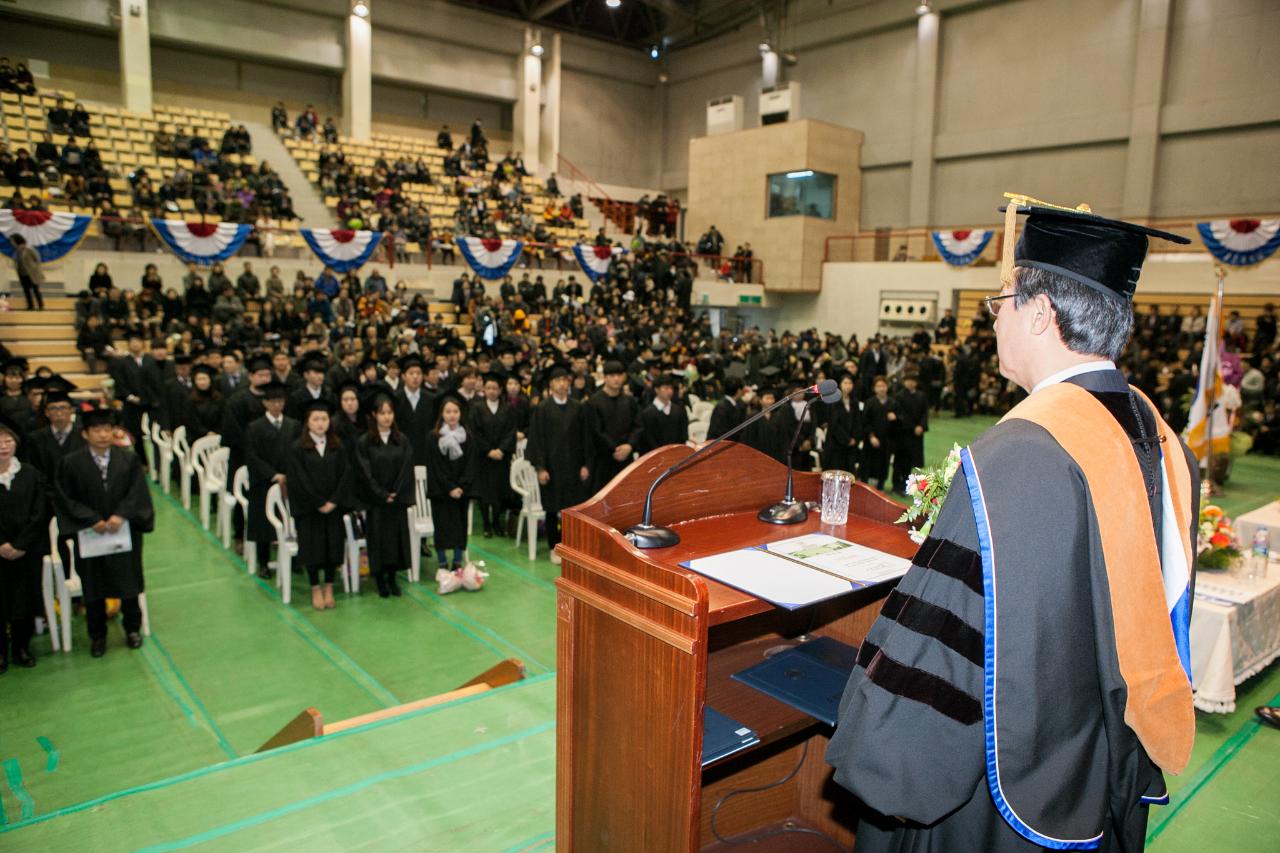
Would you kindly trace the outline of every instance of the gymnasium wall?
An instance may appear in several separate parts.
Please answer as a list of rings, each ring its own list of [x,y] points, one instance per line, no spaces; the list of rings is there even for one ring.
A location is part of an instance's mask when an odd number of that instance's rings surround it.
[[[1151,216],[1184,217],[1246,212],[1280,212],[1280,172],[1273,165],[1280,142],[1280,88],[1270,83],[1280,76],[1280,3],[1238,0],[935,0],[940,26],[931,156],[922,158],[930,191],[925,221],[910,222],[914,86],[919,41],[913,4],[896,0],[794,0],[780,46],[799,57],[782,75],[801,84],[801,115],[847,126],[864,132],[862,228],[943,225],[962,226],[996,222],[994,204],[1003,190],[1019,190],[1045,199],[1090,203],[1102,213],[1120,213],[1126,181],[1151,166],[1151,157],[1129,141],[1148,118],[1147,99],[1158,93]],[[671,57],[662,176],[666,188],[688,185],[688,138],[705,134],[705,104],[709,98],[735,94],[745,97],[745,126],[758,126],[757,94],[760,87],[759,28],[745,27],[741,32]],[[1143,23],[1144,3],[1148,16],[1168,6],[1164,63]]]

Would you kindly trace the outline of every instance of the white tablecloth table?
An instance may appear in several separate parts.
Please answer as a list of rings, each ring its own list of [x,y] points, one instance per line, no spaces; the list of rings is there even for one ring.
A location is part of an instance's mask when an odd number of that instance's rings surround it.
[[[1205,712],[1230,713],[1235,710],[1235,687],[1251,676],[1260,672],[1280,656],[1280,563],[1273,558],[1265,581],[1247,581],[1224,572],[1199,571],[1190,630],[1192,678],[1195,707]]]
[[[1248,551],[1251,547],[1254,534],[1259,527],[1267,527],[1270,532],[1273,551],[1280,546],[1280,499],[1241,515],[1235,519],[1235,527],[1236,533],[1243,550]]]

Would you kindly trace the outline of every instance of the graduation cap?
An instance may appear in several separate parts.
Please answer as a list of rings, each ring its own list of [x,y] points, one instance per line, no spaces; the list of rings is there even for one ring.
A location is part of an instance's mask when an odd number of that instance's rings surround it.
[[[360,401],[360,410],[362,414],[372,416],[381,406],[384,401],[390,403],[394,410],[395,406],[394,392],[384,382],[373,382],[364,386]]]
[[[15,371],[25,374],[28,369],[28,361],[25,357],[19,356],[12,356],[3,363],[3,372],[7,373]]]
[[[609,375],[624,374],[627,372],[625,367],[621,361],[615,360],[607,360],[603,367],[603,375]]]
[[[493,371],[489,371],[484,374],[482,378],[482,384],[486,384],[489,382],[495,382],[501,387],[506,383],[506,374]]]
[[[85,404],[79,413],[81,428],[86,430],[92,427],[104,425],[115,426],[117,422],[117,416],[114,409]]]
[[[326,361],[323,356],[313,353],[303,358],[301,362],[300,368],[303,373],[311,371],[315,371],[323,373],[326,371]]]
[[[38,390],[42,392],[46,389],[48,382],[47,377],[37,376],[26,378],[22,385],[22,391],[29,394],[32,390]]]
[[[653,380],[654,387],[669,386],[677,386],[682,384],[683,380],[674,374],[668,373],[663,373]]]
[[[251,374],[257,372],[267,370],[271,370],[271,361],[267,356],[260,354],[249,357],[246,366],[247,372]]]
[[[207,364],[198,364],[193,367],[192,372],[193,376],[202,374],[208,376],[211,381],[215,380],[220,372],[217,369]]]
[[[406,372],[411,368],[416,367],[419,369],[423,369],[423,361],[420,355],[411,352],[410,354],[403,356],[398,360],[401,372]]]
[[[175,366],[191,365],[193,359],[191,354],[181,352],[176,354],[173,359]]]
[[[747,372],[747,368],[745,362],[739,361],[734,361],[726,368],[725,372],[726,378],[732,377],[745,380]]]
[[[304,417],[315,411],[322,411],[331,416],[333,416],[337,408],[336,404],[326,396],[323,395],[317,398],[307,400],[303,407]]]
[[[544,378],[544,382],[548,383],[558,378],[571,376],[571,371],[561,363],[555,363],[545,370]]]
[[[289,384],[274,378],[258,388],[263,394],[264,399],[284,399],[288,397],[290,393],[290,389]]]
[[[1060,207],[1022,195],[1006,193],[1011,203],[1000,209],[1006,214],[1004,251],[1001,274],[1002,285],[1013,285],[1013,267],[1035,268],[1058,274],[1106,295],[1132,301],[1148,246],[1148,236],[1187,245],[1191,240],[1175,234],[1093,214],[1087,205],[1071,208]],[[1012,239],[1018,214],[1028,214],[1022,233],[1015,246]]]
[[[51,388],[47,389],[43,404],[46,409],[53,404],[58,404],[62,403],[71,404],[71,399],[68,392],[59,388]]]
[[[372,356],[365,356],[359,364],[358,369],[362,373],[370,367],[378,368],[379,366],[377,359]]]
[[[775,377],[781,373],[781,369],[779,367],[772,365],[767,365],[759,370],[758,372],[760,376],[769,381],[773,381]]]
[[[19,445],[24,441],[24,431],[6,414],[0,411],[0,430],[11,434]]]

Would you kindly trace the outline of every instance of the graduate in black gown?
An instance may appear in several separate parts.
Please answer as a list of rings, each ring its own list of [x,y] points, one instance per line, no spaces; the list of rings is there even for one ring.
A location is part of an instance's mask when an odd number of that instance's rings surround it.
[[[813,467],[812,449],[816,424],[812,407],[806,412],[807,401],[802,397],[792,400],[790,404],[779,408],[776,417],[784,463],[789,452],[793,469],[801,471],[811,471]],[[786,389],[788,395],[804,387],[805,384],[793,379]],[[792,450],[793,436],[796,441]]]
[[[527,437],[531,420],[533,408],[528,395],[524,391],[519,377],[515,375],[507,375],[504,380],[504,394],[507,404],[515,412],[517,431],[517,440]]]
[[[611,360],[604,363],[604,384],[591,395],[586,404],[591,420],[591,431],[595,440],[592,467],[592,490],[597,491],[609,482],[630,463],[639,442],[639,406],[637,400],[625,391],[627,373],[621,361]]]
[[[776,411],[765,415],[742,431],[740,441],[758,451],[786,465],[786,442],[790,436],[783,437]],[[749,416],[774,404],[777,400],[776,391],[770,388],[766,388],[759,391],[754,409]]]
[[[409,511],[415,501],[415,485],[412,447],[396,425],[394,399],[387,390],[377,389],[368,395],[369,427],[354,445],[358,471],[359,499],[365,510],[365,528],[369,566],[381,598],[401,595],[396,573],[410,566]]]
[[[928,430],[929,400],[925,392],[919,389],[918,373],[910,371],[903,375],[903,388],[895,397],[897,412],[894,431],[893,468],[892,487],[894,491],[905,493],[907,480],[913,469],[924,466],[924,433]]]
[[[229,449],[228,470],[233,472],[244,464],[244,452],[245,436],[249,425],[264,413],[261,388],[272,378],[271,362],[267,356],[259,354],[247,359],[248,386],[234,391],[226,401],[220,433],[221,437],[221,446]],[[236,538],[242,538],[244,529],[243,515],[237,504],[233,509],[233,522]],[[193,443],[195,439],[189,435],[188,440]]]
[[[873,395],[863,404],[866,427],[866,439],[864,443],[861,462],[863,480],[877,488],[888,490],[890,486],[888,478],[890,456],[892,452],[897,416],[896,403],[888,394],[888,383],[884,376],[877,376],[873,383]]]
[[[11,659],[17,666],[32,667],[37,663],[29,648],[35,617],[44,614],[41,587],[42,558],[48,551],[49,506],[45,481],[38,468],[31,464],[22,464],[17,457],[17,451],[23,440],[20,427],[9,418],[0,414],[0,675],[7,671]]]
[[[28,360],[18,355],[8,359],[3,365],[3,390],[0,394],[0,413],[9,418],[26,436],[35,426],[35,413],[23,388],[28,368]]]
[[[865,434],[865,425],[859,401],[856,396],[856,382],[853,376],[846,372],[841,375],[839,381],[841,400],[835,403],[826,404],[826,435],[822,451],[823,470],[842,470],[857,475],[860,461],[860,446]]]
[[[267,494],[273,484],[279,483],[287,491],[287,477],[286,470],[290,449],[300,437],[302,426],[300,422],[283,414],[290,390],[287,384],[277,379],[273,379],[263,386],[264,416],[251,423],[246,434],[245,458],[249,479],[246,539],[253,542],[256,550],[257,572],[260,577],[270,577],[269,565],[272,542],[275,538],[275,530],[266,515]]]
[[[338,406],[333,418],[332,428],[344,446],[352,450],[356,443],[367,431],[366,419],[361,410],[361,386],[353,381],[346,381],[335,392]]]
[[[406,436],[414,452],[414,465],[426,465],[427,451],[431,432],[435,429],[436,415],[435,396],[423,386],[424,375],[423,362],[418,354],[410,354],[400,359],[403,382],[401,389],[395,394],[396,420],[402,434]]]
[[[467,434],[476,442],[478,457],[475,485],[475,493],[480,503],[483,525],[483,534],[486,538],[506,530],[507,526],[502,523],[502,514],[512,503],[512,490],[510,486],[510,468],[516,445],[517,425],[517,414],[507,403],[502,393],[503,378],[490,372],[483,379],[483,397],[471,403],[466,418]]]
[[[589,416],[583,404],[569,397],[570,373],[564,366],[554,365],[548,372],[548,394],[534,410],[531,419],[526,457],[538,473],[543,508],[546,512],[546,528],[552,563],[559,565],[560,557],[554,550],[560,541],[560,511],[582,502],[590,496],[592,439]]]
[[[217,370],[207,365],[196,365],[192,372],[192,387],[186,396],[180,423],[186,427],[188,444],[192,444],[199,439],[211,434],[217,435],[222,427],[225,411],[225,400],[216,386]]]
[[[724,397],[713,407],[706,439],[712,441],[740,424],[748,417],[747,404],[744,398],[745,388],[742,378],[736,376],[727,376],[723,384]]]
[[[439,564],[436,577],[438,592],[446,595],[461,587],[474,591],[483,585],[483,576],[474,565],[464,562],[464,552],[467,546],[467,511],[474,485],[479,459],[478,444],[469,434],[462,420],[462,404],[455,395],[446,395],[440,399],[437,424],[427,448],[428,490],[435,530],[435,547]],[[446,561],[451,550],[452,560]]]
[[[286,468],[289,507],[297,530],[298,560],[306,570],[312,590],[312,605],[317,610],[334,608],[333,584],[337,568],[343,563],[345,555],[345,533],[342,514],[353,506],[353,474],[350,456],[332,429],[333,402],[323,398],[307,404],[306,418],[301,435],[289,451]]]
[[[71,535],[90,529],[100,533],[114,533],[128,522],[132,548],[126,552],[78,559],[77,568],[81,579],[92,655],[99,658],[106,653],[106,598],[120,598],[122,621],[129,649],[142,648],[140,596],[145,588],[143,572],[143,536],[154,527],[154,511],[144,469],[136,453],[115,445],[115,413],[109,409],[89,409],[80,413],[80,423],[88,446],[65,457],[56,475],[55,506],[61,532]]]
[[[57,388],[46,393],[44,404],[45,419],[48,425],[31,433],[25,447],[25,456],[42,474],[52,511],[53,488],[58,469],[63,459],[71,453],[87,446],[81,431],[75,422],[75,407],[67,392]],[[71,537],[60,532],[58,549],[65,574],[70,577],[72,568],[70,545]]]
[[[642,455],[660,447],[672,444],[685,444],[688,439],[688,413],[684,405],[675,398],[675,389],[680,380],[669,374],[662,374],[654,383],[652,401],[641,408],[638,417],[637,451]]]
[[[327,362],[321,353],[311,353],[303,358],[300,369],[304,382],[292,391],[286,405],[285,414],[295,420],[301,421],[305,406],[310,401],[325,396],[333,397],[325,385]]]
[[[187,399],[193,389],[193,360],[191,354],[179,353],[173,356],[174,376],[165,381],[162,392],[157,416],[162,433],[171,434],[177,426],[182,425]]]

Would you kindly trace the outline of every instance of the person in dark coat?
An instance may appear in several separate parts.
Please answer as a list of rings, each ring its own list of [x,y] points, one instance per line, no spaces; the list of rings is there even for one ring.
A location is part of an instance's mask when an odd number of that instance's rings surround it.
[[[730,376],[725,379],[723,387],[724,397],[713,407],[706,439],[714,440],[743,422],[748,416],[746,403],[743,398],[745,387],[742,378],[735,376]]]
[[[777,413],[778,427],[784,463],[789,452],[793,470],[804,471],[811,471],[813,467],[813,458],[811,454],[816,426],[812,409],[806,410],[807,401],[801,397],[780,408]],[[792,381],[786,390],[791,393],[804,387],[803,383]]]
[[[157,410],[162,394],[162,375],[154,359],[144,351],[145,342],[140,331],[130,331],[127,341],[128,352],[112,361],[109,372],[115,384],[115,397],[123,401],[123,427],[133,438],[136,446],[142,446],[141,421],[143,414]]]
[[[291,393],[286,405],[285,414],[295,420],[301,421],[306,404],[313,400],[330,394],[325,385],[326,365],[322,355],[312,354],[303,360],[301,368],[304,383]]]
[[[592,489],[597,491],[608,483],[630,463],[635,450],[639,443],[639,405],[635,398],[624,391],[627,376],[625,367],[620,361],[612,360],[604,364],[604,385],[587,400],[586,405],[591,418],[591,430],[594,442]]]
[[[41,472],[50,503],[51,512],[54,484],[58,469],[63,459],[72,452],[87,447],[86,441],[74,421],[74,406],[68,393],[59,388],[47,392],[44,403],[44,411],[48,425],[30,433],[24,449],[24,456]],[[65,575],[70,576],[72,566],[69,544],[72,538],[60,532],[58,548]]]
[[[473,565],[464,563],[464,552],[467,546],[467,510],[476,477],[479,445],[468,433],[462,422],[462,403],[456,396],[448,395],[440,401],[437,424],[427,448],[428,490],[435,529],[435,544],[439,565],[436,578],[439,594],[447,594],[463,587],[473,591],[480,588],[484,579]],[[452,552],[452,562],[446,562],[450,548]]]
[[[245,435],[249,425],[263,414],[263,399],[261,389],[272,377],[270,359],[264,355],[255,355],[247,361],[248,386],[233,392],[226,400],[221,429],[221,447],[229,448],[228,471],[234,471],[244,464],[244,451]],[[243,538],[244,520],[238,506],[233,509],[233,521],[236,538]]]
[[[840,401],[826,405],[827,430],[822,452],[822,462],[824,470],[842,470],[857,475],[861,452],[860,447],[865,435],[865,423],[860,403],[856,396],[856,382],[852,374],[846,372],[840,376],[839,384],[841,395]]]
[[[357,441],[367,432],[366,418],[361,410],[360,387],[356,382],[344,382],[336,391],[338,408],[333,417],[332,428],[344,446],[353,450]]]
[[[766,455],[786,465],[786,442],[791,436],[783,437],[776,411],[765,415],[759,420],[744,429],[741,434],[741,442]],[[752,415],[760,410],[765,409],[777,402],[775,389],[762,389],[758,395],[758,408]]]
[[[36,661],[29,648],[35,617],[44,614],[41,587],[42,558],[48,551],[49,506],[45,481],[36,465],[23,465],[16,456],[23,439],[20,428],[11,419],[0,416],[0,675],[7,671],[10,660],[22,667],[34,667]]]
[[[538,473],[543,507],[546,512],[546,528],[552,563],[560,565],[560,557],[555,551],[561,536],[559,514],[561,510],[578,504],[590,496],[590,456],[592,444],[589,415],[583,404],[569,398],[570,372],[562,366],[556,364],[548,373],[548,394],[534,410],[531,419],[526,456]]]
[[[168,434],[182,424],[186,402],[193,388],[192,369],[192,356],[185,353],[177,353],[172,360],[174,367],[174,376],[164,382],[157,416],[161,431]]]
[[[36,418],[30,401],[24,389],[28,365],[27,359],[20,356],[13,356],[4,363],[3,374],[3,391],[0,395],[0,414],[10,418],[22,432],[24,436],[34,429]]]
[[[326,399],[318,399],[308,404],[303,431],[290,450],[286,466],[289,507],[297,530],[298,560],[305,568],[311,585],[313,607],[318,610],[334,608],[333,583],[337,568],[345,558],[345,532],[341,514],[352,506],[352,473],[348,453],[332,429],[333,403]]]
[[[143,536],[154,528],[154,511],[145,474],[138,455],[115,445],[115,413],[109,409],[90,409],[81,413],[82,431],[88,446],[65,457],[56,475],[55,506],[61,532],[78,535],[78,545],[91,533],[115,533],[128,523],[131,542],[130,551],[88,558],[81,555],[77,565],[82,585],[92,656],[101,658],[106,652],[106,598],[120,598],[123,627],[129,649],[140,649],[142,617],[138,597],[145,589],[143,571]]]
[[[395,394],[396,422],[414,450],[414,465],[425,465],[430,434],[435,427],[436,417],[436,398],[423,386],[424,372],[422,358],[414,353],[400,358],[403,383],[401,389]]]
[[[873,383],[873,394],[864,405],[866,436],[861,460],[863,479],[877,488],[884,489],[888,488],[889,461],[893,446],[895,423],[898,417],[896,402],[888,396],[888,381],[881,375]]]
[[[497,375],[489,373],[483,379],[483,397],[470,405],[466,420],[468,435],[476,442],[478,455],[475,487],[476,495],[480,502],[485,538],[508,529],[502,523],[502,514],[511,502],[510,474],[511,460],[515,452],[517,428],[517,414],[507,403],[502,394],[503,379]]]
[[[370,425],[354,444],[358,473],[359,498],[365,509],[365,527],[369,566],[381,597],[401,596],[396,573],[410,566],[409,510],[415,504],[415,484],[412,446],[396,425],[394,399],[384,390],[375,390],[369,403]]]
[[[909,372],[904,375],[903,388],[895,397],[897,412],[894,435],[892,488],[896,491],[905,493],[907,480],[913,469],[924,466],[924,433],[928,430],[929,400],[925,392],[918,389],[918,374]]]
[[[197,365],[192,371],[192,387],[186,398],[179,425],[186,426],[188,443],[193,443],[197,440],[210,434],[219,434],[224,421],[225,409],[225,401],[215,384],[217,370],[207,365]]]
[[[684,444],[688,439],[688,414],[686,408],[674,399],[676,386],[679,380],[675,377],[665,373],[654,382],[654,396],[652,402],[642,408],[638,416],[637,450],[641,455],[670,444]]]
[[[246,434],[245,458],[249,479],[246,539],[253,542],[256,552],[258,576],[265,578],[270,577],[269,565],[272,542],[275,538],[275,529],[267,518],[266,507],[267,494],[272,485],[278,483],[286,489],[286,468],[290,449],[300,437],[302,429],[300,422],[283,414],[289,393],[289,385],[274,378],[263,386],[264,416],[251,423]]]

